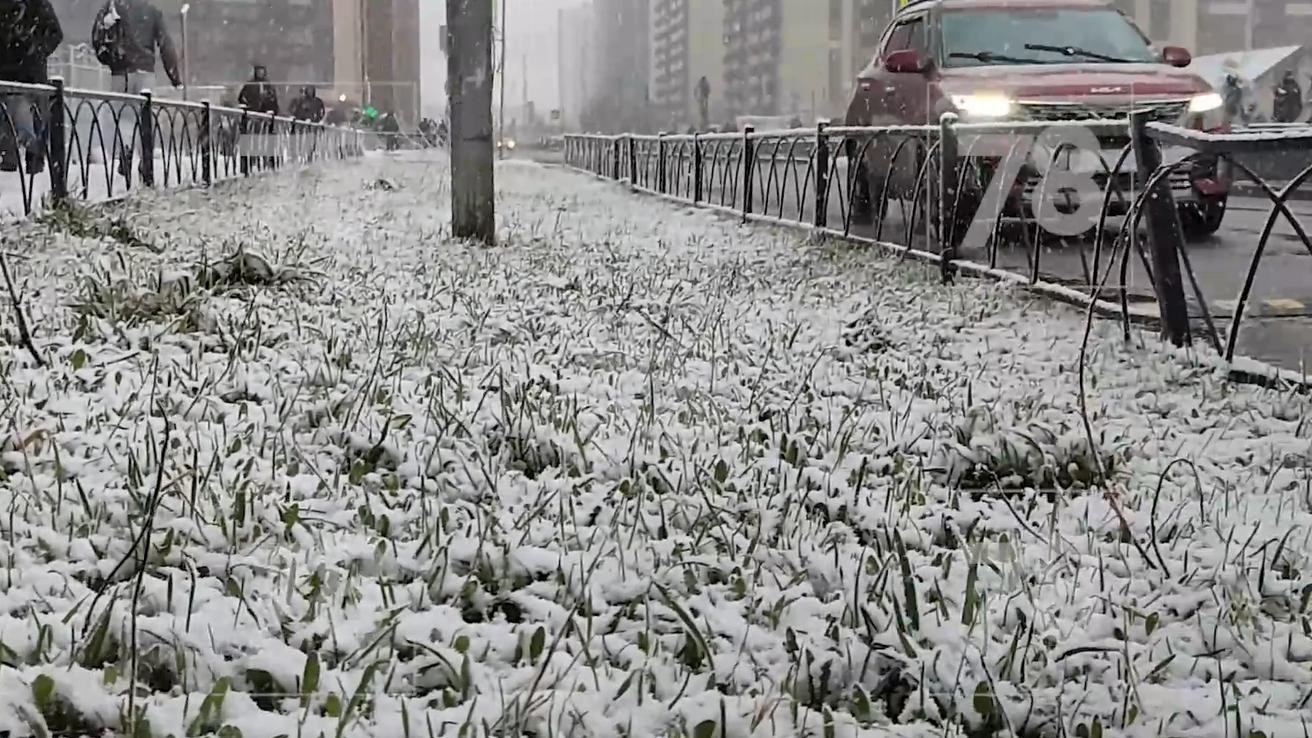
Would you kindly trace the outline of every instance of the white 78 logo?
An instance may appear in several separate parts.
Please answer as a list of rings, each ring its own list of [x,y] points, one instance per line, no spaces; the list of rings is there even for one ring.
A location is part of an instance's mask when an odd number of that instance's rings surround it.
[[[1012,188],[1019,180],[1023,169],[1027,163],[1041,175],[1034,189],[1032,206],[1036,222],[1047,232],[1061,236],[1078,236],[1092,229],[1101,215],[1103,191],[1093,176],[1115,163],[1102,160],[1101,147],[1095,134],[1086,127],[1049,127],[1037,134],[1020,132],[963,135],[958,146],[964,157],[983,157],[1000,160],[962,243],[965,248],[985,247],[998,217],[1003,211]],[[1074,206],[1073,211],[1063,212],[1058,205]],[[1054,166],[1060,160],[1065,166]]]

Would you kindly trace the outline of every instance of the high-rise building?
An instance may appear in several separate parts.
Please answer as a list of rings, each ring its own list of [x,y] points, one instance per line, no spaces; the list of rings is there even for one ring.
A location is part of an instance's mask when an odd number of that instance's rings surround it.
[[[818,118],[841,115],[856,72],[868,62],[858,51],[863,42],[873,46],[883,28],[874,3],[857,0],[723,0],[725,15],[725,68],[726,102],[730,115],[773,115],[794,117],[809,124]]]
[[[335,48],[333,92],[353,104],[371,106],[381,112],[395,114],[406,127],[416,125],[421,107],[420,72],[419,0],[332,0],[334,10],[332,35]]]
[[[597,65],[596,52],[592,44],[594,37],[594,6],[590,3],[583,5],[561,9],[558,14],[558,77],[562,123],[569,128],[579,129],[584,110],[590,99],[597,80]]]
[[[595,0],[592,6],[591,43],[595,52],[592,59],[596,67],[595,84],[582,114],[582,125],[587,129],[616,132],[628,130],[637,132],[654,130],[649,84],[650,62],[650,0]]]
[[[725,53],[724,10],[720,3],[701,0],[651,0],[651,70],[650,85],[652,104],[660,126],[673,130],[680,130],[691,123],[700,124],[701,111],[698,91],[702,80],[706,79],[707,107],[707,122],[720,120],[724,114],[723,70]]]
[[[1279,0],[1116,0],[1115,4],[1134,19],[1154,42],[1183,46],[1200,55],[1305,44],[1312,35],[1312,2]]]

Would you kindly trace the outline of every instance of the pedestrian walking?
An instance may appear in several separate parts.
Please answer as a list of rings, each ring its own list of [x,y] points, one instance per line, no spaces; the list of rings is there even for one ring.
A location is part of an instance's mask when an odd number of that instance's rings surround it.
[[[294,120],[300,123],[320,123],[324,120],[326,112],[324,103],[317,95],[317,91],[313,85],[303,86],[300,94],[292,100],[289,111]],[[302,125],[293,130],[297,135],[295,142],[298,151],[298,156],[307,160],[313,160],[318,136],[318,128]]]
[[[321,122],[325,119],[325,104],[317,95],[317,89],[313,86],[307,85],[301,89],[301,95],[294,99],[290,107],[290,112],[293,118],[300,121]]]
[[[1224,104],[1223,108],[1228,123],[1246,122],[1244,104],[1244,89],[1237,74],[1229,71],[1225,76],[1221,93]]]
[[[108,0],[95,17],[91,34],[92,46],[98,59],[111,72],[111,91],[133,95],[152,90],[155,86],[157,55],[172,86],[181,87],[177,53],[160,10],[147,0]],[[155,122],[138,120],[136,112],[127,120],[129,107],[123,102],[114,101],[101,108],[108,117],[102,118],[101,137],[112,134],[112,140],[107,142],[111,155],[117,154],[120,175],[130,180],[131,165],[142,130]],[[137,171],[144,177],[148,166],[154,167],[143,154]]]
[[[400,125],[398,120],[395,115],[391,113],[387,113],[382,118],[380,122],[380,128],[384,135],[386,140],[386,151],[394,151],[398,149],[400,144]]]
[[[1292,71],[1286,71],[1274,91],[1273,118],[1276,122],[1287,123],[1295,122],[1301,117],[1303,106],[1303,100],[1301,87]]]
[[[62,41],[63,32],[50,0],[0,0],[0,80],[41,85],[47,82],[47,60]],[[44,99],[24,94],[0,94],[0,171],[18,171],[20,158],[25,158],[25,170],[29,175],[43,170],[45,148],[41,117],[36,114],[44,105]]]
[[[238,97],[239,104],[251,112],[271,114],[276,116],[281,112],[276,91],[268,79],[268,69],[262,64],[255,64],[253,68],[252,79],[243,86]],[[256,123],[244,121],[241,133],[248,136],[260,136],[260,148],[270,153],[274,147],[271,138],[275,131],[274,121],[260,121]],[[266,154],[262,159],[267,169],[277,165],[276,157]],[[252,157],[244,156],[242,160],[242,174],[248,173]]]

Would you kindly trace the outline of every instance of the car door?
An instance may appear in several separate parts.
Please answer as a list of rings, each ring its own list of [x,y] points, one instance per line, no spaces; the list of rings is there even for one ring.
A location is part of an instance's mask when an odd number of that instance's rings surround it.
[[[929,21],[927,12],[900,19],[893,29],[881,54],[881,70],[876,85],[878,117],[876,125],[925,125],[929,112],[929,79],[926,73],[904,72],[890,72],[883,68],[882,60],[895,51],[915,51],[926,64],[930,64]],[[906,142],[906,136],[893,135],[887,137],[887,146],[880,146],[884,161],[880,168],[885,172],[890,165],[894,171],[893,181],[896,193],[905,194],[913,189],[919,173],[919,157],[915,156],[915,145]]]

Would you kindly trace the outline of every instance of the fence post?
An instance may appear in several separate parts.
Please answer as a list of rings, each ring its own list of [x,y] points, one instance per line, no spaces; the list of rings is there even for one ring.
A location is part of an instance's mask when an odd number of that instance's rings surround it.
[[[666,194],[667,190],[667,174],[665,156],[666,152],[665,133],[661,131],[658,135],[657,147],[658,161],[657,190],[661,195]]]
[[[147,187],[154,187],[154,143],[153,94],[148,90],[141,93],[144,99],[141,105],[139,123],[140,136],[142,147],[140,172],[142,184]]]
[[[633,134],[629,134],[628,139],[629,175],[630,184],[631,188],[638,186],[638,173],[636,149],[636,140]]]
[[[51,193],[53,201],[58,204],[66,200],[68,194],[67,181],[67,143],[65,83],[62,77],[56,77],[52,80],[55,90],[50,107],[50,121],[48,127],[48,153],[51,183]]]
[[[612,141],[612,178],[616,180],[621,179],[621,139],[617,135]]]
[[[202,104],[201,166],[203,183],[207,186],[211,185],[213,180],[212,161],[213,152],[212,139],[212,107],[210,101],[206,100]]]
[[[817,127],[815,147],[816,155],[816,166],[815,205],[814,223],[817,228],[827,228],[827,217],[830,157],[826,123],[820,122]]]
[[[701,202],[703,193],[703,175],[702,171],[703,165],[700,141],[700,137],[698,133],[694,132],[692,138],[694,148],[693,155],[694,164],[693,183],[693,202],[697,203]]]
[[[1180,268],[1179,253],[1184,247],[1184,235],[1168,177],[1161,177],[1142,202],[1148,210],[1144,213],[1153,268],[1155,287],[1161,319],[1163,337],[1179,348],[1191,342],[1188,310]],[[1144,185],[1162,165],[1162,155],[1157,142],[1148,134],[1147,125],[1151,118],[1150,111],[1137,111],[1131,115],[1131,130],[1132,148],[1136,158],[1138,179]]]
[[[955,126],[958,119],[955,113],[947,112],[940,117],[940,163],[938,197],[938,226],[940,263],[943,283],[952,282],[953,272],[952,262],[956,259],[956,208],[959,160],[958,140]]]
[[[744,167],[743,178],[744,197],[743,204],[744,222],[753,210],[753,185],[755,165],[755,158],[754,143],[750,137],[756,129],[753,125],[745,125],[743,133],[743,163]]]
[[[247,138],[249,129],[249,109],[244,105],[241,106],[241,118],[239,124],[236,140],[236,149],[235,153],[239,156],[239,170],[243,177],[250,177],[250,168],[251,159],[242,149],[250,147],[250,142]]]

